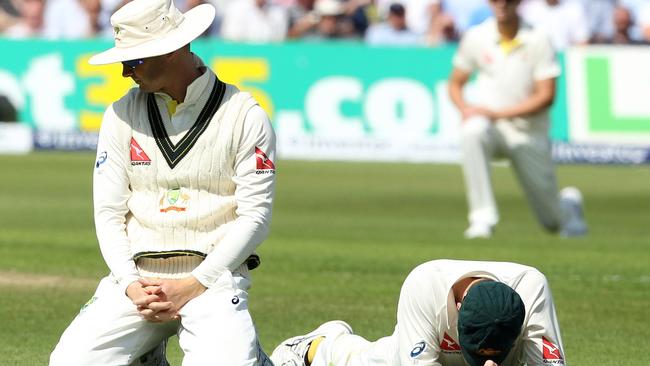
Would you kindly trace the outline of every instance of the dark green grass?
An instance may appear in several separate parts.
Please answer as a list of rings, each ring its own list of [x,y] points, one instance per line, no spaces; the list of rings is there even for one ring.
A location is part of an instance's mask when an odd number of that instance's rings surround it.
[[[495,168],[494,179],[502,220],[493,239],[485,241],[463,241],[466,211],[460,168],[449,165],[356,164],[280,161],[278,165],[278,188],[271,236],[259,250],[264,262],[255,273],[250,305],[264,346],[269,352],[284,338],[305,332],[327,320],[338,318],[348,321],[358,333],[372,340],[392,332],[399,289],[404,277],[417,264],[434,258],[453,258],[516,261],[535,266],[547,274],[553,290],[560,321],[567,359],[571,365],[648,365],[647,341],[650,337],[648,322],[650,299],[650,170],[646,167],[561,166],[558,170],[561,185],[579,185],[585,196],[591,235],[580,240],[564,240],[544,233],[535,222],[509,169]],[[47,286],[28,284],[0,285],[0,365],[43,365],[62,331],[94,290],[94,282],[107,272],[95,242],[91,202],[91,177],[93,154],[42,154],[0,158],[0,272],[49,275],[86,281]],[[180,365],[181,354],[174,341],[168,351],[173,365]]]

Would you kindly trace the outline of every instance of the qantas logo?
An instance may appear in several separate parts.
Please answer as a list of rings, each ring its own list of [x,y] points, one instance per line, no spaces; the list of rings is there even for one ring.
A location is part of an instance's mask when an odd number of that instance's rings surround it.
[[[561,353],[559,347],[545,337],[542,337],[543,355],[543,362],[546,364],[561,365],[565,364]]]
[[[275,167],[273,161],[270,159],[268,157],[264,151],[257,147],[255,147],[256,165],[256,174],[275,174]]]
[[[136,140],[132,136],[130,147],[131,165],[135,166],[136,165],[150,165],[151,161],[149,157],[139,145]]]
[[[440,345],[441,350],[444,352],[460,352],[460,347],[456,341],[454,341],[445,331],[443,339]]]
[[[489,65],[493,63],[493,57],[490,55],[491,54],[486,52],[486,53],[483,54],[483,62],[488,65]]]

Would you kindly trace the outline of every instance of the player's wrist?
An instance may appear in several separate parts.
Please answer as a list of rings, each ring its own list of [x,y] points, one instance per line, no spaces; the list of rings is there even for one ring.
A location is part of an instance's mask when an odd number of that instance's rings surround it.
[[[128,283],[125,288],[124,292],[126,296],[132,299],[138,289],[142,289],[142,286],[137,279]]]
[[[189,288],[192,293],[196,293],[198,295],[202,293],[206,290],[207,290],[207,286],[200,282],[197,278],[192,275],[184,279],[185,285]]]

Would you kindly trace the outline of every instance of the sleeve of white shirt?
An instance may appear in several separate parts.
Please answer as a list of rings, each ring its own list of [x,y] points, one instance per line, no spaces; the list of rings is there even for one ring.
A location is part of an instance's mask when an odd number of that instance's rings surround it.
[[[534,299],[528,313],[528,319],[523,334],[523,362],[528,365],[545,365],[543,358],[544,348],[551,354],[564,360],[564,354],[558,321],[553,299],[549,285],[544,275],[538,272],[531,272],[526,275],[526,284],[517,290],[523,298],[530,299]]]
[[[206,258],[191,274],[205,286],[210,288],[225,270],[233,271],[246,260],[268,235],[271,219],[275,182],[275,172],[266,174],[257,174],[256,155],[255,151],[258,147],[273,162],[275,158],[275,148],[276,138],[270,121],[267,115],[261,107],[257,105],[248,111],[244,121],[243,133],[235,162],[235,173],[233,180],[236,186],[235,197],[237,204],[236,212],[238,216],[226,235]]]
[[[536,45],[533,57],[535,60],[533,71],[533,76],[534,80],[538,81],[550,79],[558,77],[561,73],[561,68],[556,56],[555,50],[549,38],[543,33],[540,32],[536,34],[537,38],[535,41]]]
[[[431,274],[423,269],[426,268],[421,266],[413,270],[404,282],[401,291],[398,305],[396,333],[398,340],[398,355],[401,365],[428,366],[440,366],[439,356],[440,350],[437,333],[439,326],[436,319],[434,302],[439,301],[434,294],[435,287],[427,277]]]
[[[100,131],[97,150],[97,158],[93,178],[93,195],[96,232],[102,254],[107,265],[124,290],[132,282],[139,278],[139,274],[132,257],[129,240],[126,234],[126,216],[128,212],[127,201],[131,194],[126,169],[126,165],[129,159],[129,138],[122,135],[128,131],[122,127],[127,126],[120,119],[115,112],[113,103],[105,112]]]
[[[474,54],[473,50],[476,46],[473,41],[474,37],[474,30],[470,29],[461,40],[459,46],[455,55],[453,59],[453,66],[457,68],[470,73],[475,71],[477,64],[474,59],[473,54]]]

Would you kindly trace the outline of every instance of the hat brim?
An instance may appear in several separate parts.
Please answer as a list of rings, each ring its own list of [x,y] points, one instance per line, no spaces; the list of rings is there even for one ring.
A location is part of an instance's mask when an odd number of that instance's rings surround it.
[[[485,362],[489,361],[488,360],[488,359],[471,353],[461,347],[461,353],[466,362],[471,366],[484,366]]]
[[[505,358],[506,358],[510,351],[510,349],[502,355],[489,357],[477,355],[470,352],[461,346],[461,353],[466,362],[471,366],[483,366],[489,360],[490,360],[500,365]]]
[[[215,11],[214,7],[208,4],[201,4],[184,13],[184,20],[179,26],[162,37],[130,47],[114,47],[91,57],[88,62],[93,65],[100,65],[116,63],[129,60],[140,59],[162,55],[172,52],[184,46],[197,38],[207,30],[214,20],[215,15]]]

